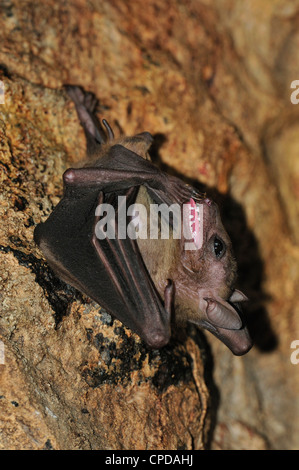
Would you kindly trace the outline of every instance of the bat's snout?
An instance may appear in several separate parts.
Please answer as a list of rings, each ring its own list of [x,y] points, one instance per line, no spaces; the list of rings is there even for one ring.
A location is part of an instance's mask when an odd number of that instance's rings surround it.
[[[209,297],[200,298],[199,306],[201,313],[203,316],[198,324],[209,331],[225,344],[230,349],[234,355],[240,356],[246,354],[254,345],[246,325],[242,318],[243,316],[239,303],[248,299],[242,292],[235,290],[230,298],[230,302],[222,299],[220,297],[208,298]]]
[[[241,356],[247,353],[253,347],[253,342],[249,334],[247,327],[245,327],[239,330],[226,330],[218,329],[218,333],[217,335],[222,342],[231,350],[233,354],[237,356]]]
[[[245,355],[248,351],[249,352],[253,345],[253,342],[251,337],[246,326],[244,326],[240,329],[232,330],[219,327],[216,327],[210,323],[205,321],[201,326],[212,333],[215,336],[229,348],[234,355],[239,356]]]

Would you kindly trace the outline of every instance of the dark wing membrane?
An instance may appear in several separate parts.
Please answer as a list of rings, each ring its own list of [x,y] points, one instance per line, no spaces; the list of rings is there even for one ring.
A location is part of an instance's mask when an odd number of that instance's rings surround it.
[[[158,348],[166,344],[170,337],[170,314],[164,307],[143,262],[136,242],[127,237],[123,239],[110,239],[98,240],[95,234],[95,225],[98,220],[95,216],[95,209],[99,200],[98,195],[103,193],[88,192],[85,197],[75,198],[64,197],[46,222],[38,226],[35,235],[36,240],[50,264],[60,277],[92,298],[123,323],[137,333],[151,347]]]

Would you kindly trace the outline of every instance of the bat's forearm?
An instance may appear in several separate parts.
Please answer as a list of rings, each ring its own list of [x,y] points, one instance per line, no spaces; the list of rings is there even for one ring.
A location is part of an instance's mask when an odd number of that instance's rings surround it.
[[[68,169],[63,176],[64,183],[66,187],[85,186],[98,186],[102,190],[119,190],[141,185],[145,183],[155,188],[162,189],[163,187],[163,174],[156,170],[150,171],[130,171],[110,169],[98,168],[90,167],[92,168]]]

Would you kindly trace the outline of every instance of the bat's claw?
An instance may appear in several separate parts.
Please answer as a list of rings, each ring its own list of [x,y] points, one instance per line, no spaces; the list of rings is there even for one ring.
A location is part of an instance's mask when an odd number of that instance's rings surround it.
[[[178,178],[173,176],[168,176],[167,174],[166,183],[166,188],[167,194],[170,200],[174,203],[182,204],[190,199],[191,196],[194,190],[193,187],[187,184]]]
[[[65,87],[64,88],[69,96],[76,105],[84,104],[84,97],[85,95],[82,89],[78,86],[69,85],[65,85]]]
[[[198,190],[193,189],[191,196],[191,197],[196,203],[200,203],[206,200],[206,193],[202,193],[197,191]]]
[[[84,106],[88,112],[93,113],[96,107],[97,103],[97,99],[93,93],[89,92],[85,92],[81,87],[77,86],[70,85],[66,85],[65,88],[66,91],[69,96],[75,104],[77,106]]]

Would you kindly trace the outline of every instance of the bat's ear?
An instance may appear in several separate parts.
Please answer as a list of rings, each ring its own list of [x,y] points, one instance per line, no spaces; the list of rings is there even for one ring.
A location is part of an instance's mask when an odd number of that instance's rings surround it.
[[[143,132],[138,134],[134,137],[137,139],[142,139],[142,140],[147,147],[146,150],[148,150],[152,144],[154,140],[153,136],[148,132]]]
[[[229,297],[230,302],[237,303],[241,302],[248,301],[248,299],[246,295],[240,291],[236,289],[235,289],[232,294],[230,298]]]

